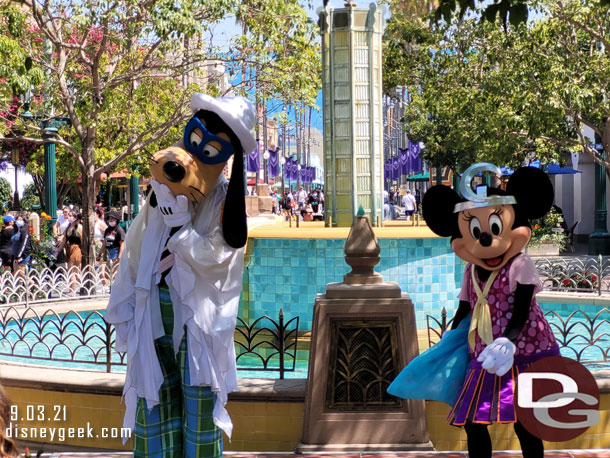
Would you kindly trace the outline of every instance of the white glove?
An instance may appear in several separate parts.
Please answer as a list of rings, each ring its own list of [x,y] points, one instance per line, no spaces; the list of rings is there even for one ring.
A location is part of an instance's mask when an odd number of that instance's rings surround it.
[[[167,185],[160,183],[154,179],[151,179],[151,184],[155,193],[159,209],[163,216],[165,224],[169,227],[176,227],[184,225],[191,221],[191,215],[188,208],[189,204],[188,198],[184,195],[175,196]]]
[[[482,363],[482,368],[486,370],[490,373],[502,376],[508,372],[512,366],[514,361],[514,354],[516,351],[516,347],[507,337],[499,337],[484,349],[478,357],[477,361]]]

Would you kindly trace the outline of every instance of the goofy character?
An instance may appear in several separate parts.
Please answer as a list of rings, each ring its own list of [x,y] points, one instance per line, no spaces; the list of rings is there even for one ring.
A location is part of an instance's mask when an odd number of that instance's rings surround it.
[[[153,192],[128,231],[125,250],[112,290],[104,320],[116,327],[116,350],[126,353],[127,369],[123,394],[126,405],[124,426],[133,431],[135,457],[222,457],[222,431],[231,437],[232,423],[225,406],[229,392],[237,391],[234,333],[242,282],[244,256],[243,249],[247,239],[247,231],[243,176],[243,154],[255,150],[256,142],[250,132],[255,123],[256,114],[251,102],[241,97],[215,98],[196,92],[189,103],[193,116],[187,124],[181,141],[166,149],[156,152],[150,160]],[[229,183],[221,171],[233,155],[232,171]]]

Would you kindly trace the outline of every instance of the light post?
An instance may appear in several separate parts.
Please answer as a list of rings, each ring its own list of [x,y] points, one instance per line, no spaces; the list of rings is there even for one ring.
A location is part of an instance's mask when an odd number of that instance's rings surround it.
[[[44,152],[45,174],[44,180],[45,184],[45,209],[47,213],[52,218],[49,222],[49,228],[53,227],[57,219],[57,190],[56,167],[56,150],[55,143],[51,141],[44,141]],[[57,134],[59,127],[66,125],[71,126],[71,121],[69,117],[58,116],[52,117],[47,117],[44,113],[41,115],[33,115],[29,110],[30,101],[26,100],[24,104],[25,113],[20,116],[28,122],[35,121],[43,131],[43,140],[52,140]]]
[[[282,197],[283,197],[285,189],[285,164],[286,160],[282,153],[282,155],[279,160],[280,161],[281,171],[281,193]]]
[[[18,189],[18,177],[19,155],[19,151],[16,146],[12,148],[11,157],[11,161],[14,167],[15,171],[15,190],[13,198],[13,202],[12,211],[21,211]]]
[[[265,150],[263,154],[264,165],[263,176],[263,181],[268,184],[268,177],[269,179],[268,170],[268,160],[270,156],[269,150]]]
[[[133,166],[133,172],[131,175],[129,185],[131,205],[131,220],[133,221],[139,213],[139,177],[135,175],[136,170],[137,172],[137,167]]]
[[[588,255],[610,254],[610,235],[607,230],[606,192],[606,175],[604,166],[595,163],[595,200],[594,223],[594,229],[589,237],[588,250]],[[595,133],[595,146],[603,160],[606,157],[601,138]]]

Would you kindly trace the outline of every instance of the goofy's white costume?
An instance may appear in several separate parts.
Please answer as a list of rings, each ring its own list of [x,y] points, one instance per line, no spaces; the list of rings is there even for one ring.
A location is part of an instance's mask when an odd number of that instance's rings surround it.
[[[182,141],[153,155],[150,167],[154,191],[128,231],[125,252],[115,279],[105,318],[116,327],[116,350],[126,352],[127,370],[124,391],[126,406],[124,427],[133,428],[134,456],[161,457],[204,457],[222,456],[222,430],[230,437],[233,425],[225,407],[229,393],[237,389],[235,354],[233,337],[242,283],[243,251],[247,236],[243,175],[243,153],[252,151],[257,144],[250,133],[255,121],[255,112],[250,102],[240,97],[214,98],[198,93],[190,100],[193,117],[186,127]],[[221,173],[227,161],[234,154],[230,183]]]

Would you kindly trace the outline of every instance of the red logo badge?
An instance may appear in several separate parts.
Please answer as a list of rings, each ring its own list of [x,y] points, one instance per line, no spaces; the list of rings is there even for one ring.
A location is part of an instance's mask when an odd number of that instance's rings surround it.
[[[543,440],[557,442],[568,441],[581,435],[590,427],[600,422],[599,404],[600,400],[599,390],[595,379],[589,370],[577,361],[559,356],[554,356],[539,360],[531,364],[524,372],[519,374],[515,396],[518,421],[532,434]]]

